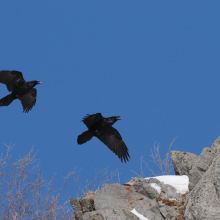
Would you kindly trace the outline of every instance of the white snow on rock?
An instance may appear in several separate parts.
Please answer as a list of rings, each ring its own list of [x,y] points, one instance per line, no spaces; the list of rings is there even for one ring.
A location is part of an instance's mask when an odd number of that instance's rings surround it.
[[[185,194],[186,193],[189,191],[188,188],[189,180],[188,176],[184,175],[180,176],[174,175],[163,175],[165,176],[161,176],[151,177],[151,178],[155,178],[159,180],[159,181],[165,183],[163,184],[168,184],[172,186],[176,189],[177,193]],[[150,186],[154,187],[156,190],[157,188],[152,185]],[[150,178],[145,178],[145,179],[149,179]],[[158,192],[160,193],[159,190]]]
[[[130,211],[137,216],[137,218],[138,216],[140,220],[150,220],[139,213],[134,209]]]
[[[155,183],[150,183],[151,186],[157,190],[160,195],[161,192],[161,187],[159,186]]]
[[[155,178],[159,180],[159,181],[165,183],[163,184],[168,184],[175,188],[178,194],[179,193],[184,194],[188,192],[188,188],[189,180],[188,176],[184,175],[180,176],[172,175],[163,175],[165,176],[160,176],[144,178],[146,179]],[[141,220],[150,220],[139,213],[134,209],[130,211],[137,216]],[[158,193],[161,193],[161,187],[157,185],[159,184],[154,183],[150,183],[150,185],[158,191]],[[176,200],[174,197],[173,199],[169,199],[172,200]]]

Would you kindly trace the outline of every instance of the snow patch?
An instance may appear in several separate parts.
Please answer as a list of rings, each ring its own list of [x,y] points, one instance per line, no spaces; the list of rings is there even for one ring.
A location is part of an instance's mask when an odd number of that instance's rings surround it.
[[[139,213],[134,209],[129,212],[131,212],[137,216],[137,218],[138,216],[140,220],[150,220]]]
[[[155,177],[145,178],[146,179],[155,178],[159,180],[159,181],[165,183],[163,184],[168,184],[172,186],[176,189],[177,193],[185,194],[186,193],[190,190],[188,188],[189,180],[188,176],[184,175],[180,176],[172,175],[165,175],[163,176],[159,176]]]
[[[160,195],[161,192],[161,187],[159,186],[155,183],[150,183],[151,186],[157,190]]]

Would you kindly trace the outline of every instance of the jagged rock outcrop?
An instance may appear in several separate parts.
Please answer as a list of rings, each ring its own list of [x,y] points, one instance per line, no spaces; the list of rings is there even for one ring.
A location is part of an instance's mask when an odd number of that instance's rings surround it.
[[[165,184],[154,178],[147,179],[135,178],[132,183],[124,184],[112,184],[110,185],[104,184],[101,189],[90,197],[86,197],[79,199],[71,199],[70,202],[71,203],[76,215],[76,220],[103,220],[107,219],[134,220],[139,219],[137,216],[130,212],[133,208],[139,213],[151,220],[208,220],[220,220],[220,136],[213,144],[211,148],[204,148],[199,156],[187,152],[171,151],[171,158],[176,175],[187,175],[189,178],[189,194],[180,194],[172,186]],[[156,190],[159,185],[160,191]]]
[[[135,183],[118,185],[118,183],[109,185],[105,183],[100,190],[94,194],[92,198],[71,199],[70,202],[75,212],[77,220],[92,220],[107,219],[134,220],[139,219],[137,216],[130,212],[134,207],[136,211],[146,217],[150,220],[162,220],[166,219],[169,220],[182,219],[181,214],[185,198],[185,195],[178,193],[175,188],[169,185],[162,183],[158,180],[154,178],[147,179],[139,178],[141,179],[136,178],[133,182]],[[153,186],[155,185],[160,189],[159,193]]]
[[[189,185],[190,192],[187,196],[183,211],[184,219],[189,220],[220,220],[220,136],[213,144],[211,148],[204,148],[200,156],[189,153],[173,151],[171,155],[172,160],[175,172],[180,175],[188,175],[190,184]]]

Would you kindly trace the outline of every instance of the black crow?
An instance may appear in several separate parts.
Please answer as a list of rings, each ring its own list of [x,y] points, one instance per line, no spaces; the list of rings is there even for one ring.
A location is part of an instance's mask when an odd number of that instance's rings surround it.
[[[124,162],[128,161],[128,157],[130,158],[127,147],[122,139],[122,138],[118,131],[114,128],[111,126],[118,120],[119,120],[120,116],[113,116],[108,118],[104,118],[101,114],[102,113],[98,113],[96,114],[88,115],[84,117],[82,121],[83,121],[86,126],[87,126],[88,130],[84,132],[80,135],[78,136],[77,141],[78,144],[82,144],[92,139],[93,136],[97,137],[100,140],[121,159],[122,163],[124,159]]]
[[[13,92],[1,99],[0,100],[0,106],[8,106],[13,100],[18,99],[21,101],[23,108],[23,112],[28,113],[36,103],[37,90],[33,88],[38,84],[43,83],[37,80],[26,82],[24,79],[21,72],[17,71],[0,71],[0,83],[2,83],[6,85],[9,92]]]

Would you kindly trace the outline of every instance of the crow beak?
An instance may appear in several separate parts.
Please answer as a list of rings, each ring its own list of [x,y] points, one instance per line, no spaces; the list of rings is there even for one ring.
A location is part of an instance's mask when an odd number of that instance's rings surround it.
[[[116,116],[117,121],[118,120],[122,120],[119,118],[122,116]]]
[[[41,84],[44,82],[39,81],[36,83]]]

